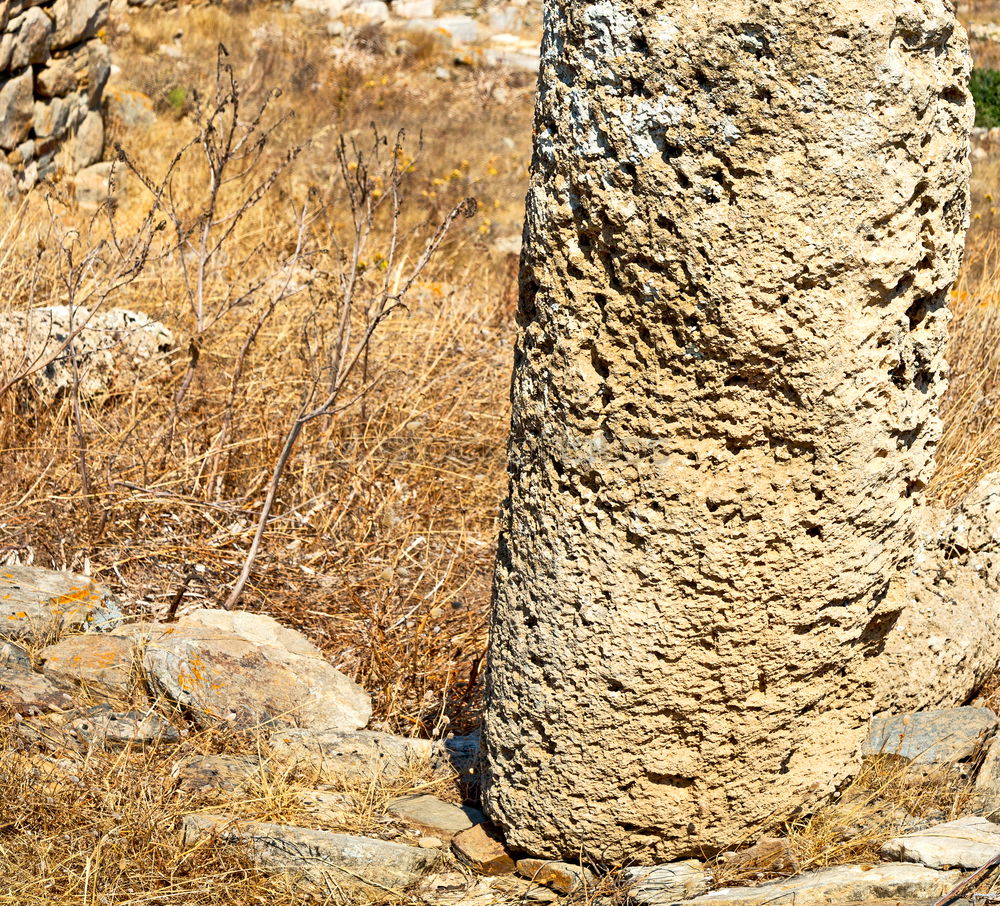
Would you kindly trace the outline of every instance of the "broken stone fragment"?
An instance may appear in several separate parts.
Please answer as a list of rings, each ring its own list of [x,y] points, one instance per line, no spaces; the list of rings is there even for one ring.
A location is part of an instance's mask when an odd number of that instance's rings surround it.
[[[749,874],[756,872],[779,873],[787,874],[798,872],[799,866],[789,842],[786,838],[763,838],[745,850],[731,853],[723,857],[727,869]]]
[[[37,94],[44,98],[62,97],[74,89],[77,84],[76,74],[68,58],[62,58],[49,61],[45,67],[39,70],[35,77],[35,89]]]
[[[247,845],[260,866],[267,869],[295,871],[324,891],[359,884],[384,890],[385,886],[397,890],[409,888],[437,864],[438,856],[435,852],[411,846],[370,838],[270,823],[247,822],[216,815],[190,815],[182,820],[183,845],[189,846],[212,835],[226,843]]]
[[[313,773],[318,780],[335,782],[347,778],[377,779],[398,777],[410,771],[429,766],[434,745],[430,740],[410,739],[373,731],[344,732],[340,731],[319,732],[303,729],[290,729],[272,733],[268,743],[274,762]]]
[[[19,668],[2,668],[0,672],[0,704],[20,715],[27,716],[42,714],[53,711],[65,711],[73,706],[72,699],[44,676]]]
[[[898,863],[888,863],[869,866],[841,866],[809,872],[793,878],[769,882],[753,888],[725,888],[689,900],[690,906],[773,906],[782,902],[798,906],[838,906],[875,900],[934,898],[942,896],[956,885],[963,875],[957,871],[939,871],[923,866]]]
[[[589,869],[571,863],[530,858],[516,861],[516,871],[520,876],[564,894],[571,894],[587,888],[593,888],[596,883],[596,877]]]
[[[886,754],[895,755],[920,765],[952,764],[971,758],[994,733],[998,725],[998,718],[989,708],[961,707],[879,717],[872,720],[865,748],[865,755]]]
[[[66,158],[66,162],[71,173],[75,173],[96,163],[101,159],[104,148],[104,127],[103,118],[98,110],[89,110],[85,114],[76,131],[69,145],[70,153]]]
[[[10,565],[0,568],[0,638],[23,640],[38,644],[50,641],[64,631],[85,628],[107,628],[121,619],[120,611],[109,601],[107,592],[87,577],[35,567]]]
[[[298,804],[309,814],[311,819],[327,824],[347,824],[356,818],[358,810],[356,803],[351,795],[325,790],[299,790],[294,793],[294,797]]]
[[[640,906],[673,906],[677,902],[687,900],[704,893],[709,889],[711,877],[702,862],[695,860],[688,860],[649,867],[633,867],[625,869],[623,874],[628,884],[628,896]]]
[[[513,875],[487,877],[475,876],[455,870],[446,870],[426,876],[414,891],[420,902],[440,906],[497,906],[503,904],[549,903],[557,901],[559,897],[554,891]]]
[[[145,700],[134,675],[134,640],[122,636],[92,633],[67,637],[39,653],[43,674],[59,687],[71,691],[81,690],[91,697],[117,703],[129,703]]]
[[[456,835],[452,841],[452,849],[456,857],[462,862],[480,873],[488,875],[504,875],[513,873],[515,869],[515,862],[506,847],[496,828],[488,824],[478,824],[473,827]]]
[[[101,746],[109,748],[122,748],[128,746],[144,747],[179,742],[180,732],[155,712],[145,711],[114,712],[109,706],[103,705],[90,709],[85,716],[70,721],[67,729],[88,746]]]
[[[388,813],[420,829],[448,839],[463,831],[470,829],[476,824],[485,822],[485,815],[477,809],[462,807],[444,801],[434,796],[425,794],[419,794],[403,797],[390,803],[387,809]]]
[[[949,868],[978,869],[1000,854],[1000,827],[981,817],[965,817],[892,839],[884,844],[880,851],[883,857],[904,862],[916,862],[932,868]]]
[[[317,730],[353,730],[365,726],[371,714],[371,700],[361,687],[327,662],[322,653],[301,634],[280,625],[274,618],[256,614],[198,611],[175,623],[151,629],[143,660],[150,685],[190,711],[198,726],[208,727],[226,723],[247,727],[275,726],[302,727]]]

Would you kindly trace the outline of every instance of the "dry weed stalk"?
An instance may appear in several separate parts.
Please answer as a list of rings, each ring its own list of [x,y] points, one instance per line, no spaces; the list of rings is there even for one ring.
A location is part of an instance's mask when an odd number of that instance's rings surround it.
[[[352,240],[344,255],[339,281],[342,292],[335,299],[332,321],[337,327],[330,338],[307,321],[303,326],[303,354],[309,363],[312,378],[306,385],[276,461],[252,540],[237,581],[222,606],[230,610],[241,598],[248,581],[288,462],[303,429],[312,421],[333,416],[368,396],[371,385],[368,372],[372,341],[383,322],[404,305],[407,294],[432,260],[456,219],[475,216],[476,202],[469,197],[455,207],[429,237],[423,251],[412,266],[398,260],[400,225],[404,180],[412,165],[399,166],[404,153],[402,133],[398,135],[385,162],[386,141],[376,130],[370,146],[365,152],[353,143],[349,155],[347,143],[342,139],[337,149],[340,173],[349,200]],[[384,277],[367,297],[362,297],[362,259],[367,256],[380,209],[389,202],[389,235],[387,249],[377,260]],[[351,400],[342,401],[344,391],[359,365],[363,365],[362,385]],[[356,310],[364,306],[360,326],[356,325]]]

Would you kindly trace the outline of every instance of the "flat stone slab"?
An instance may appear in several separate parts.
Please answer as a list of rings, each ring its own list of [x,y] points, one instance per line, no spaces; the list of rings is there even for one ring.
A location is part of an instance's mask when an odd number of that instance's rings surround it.
[[[302,727],[319,730],[354,730],[366,725],[371,715],[371,699],[357,683],[334,668],[306,638],[265,615],[219,611],[196,611],[174,624],[143,628],[148,640],[142,660],[151,685],[177,703],[189,709],[196,723],[205,728],[227,723],[245,727]]]
[[[389,804],[387,811],[395,817],[402,819],[419,828],[449,839],[461,832],[486,821],[485,815],[477,809],[458,806],[428,794],[418,794],[401,798]]]
[[[865,751],[866,755],[881,754],[896,755],[922,765],[954,763],[970,758],[984,741],[993,733],[998,725],[998,717],[987,708],[961,707],[881,717],[872,720]]]
[[[73,702],[71,698],[44,676],[21,668],[2,668],[0,672],[0,703],[16,713],[26,717],[54,711],[64,711],[72,708]]]
[[[527,858],[516,861],[516,870],[519,875],[535,883],[543,885],[564,894],[571,894],[583,889],[597,887],[597,877],[589,869],[576,864],[559,861],[550,861],[533,858]]]
[[[936,825],[923,830],[895,838],[884,844],[880,851],[884,857],[904,862],[917,862],[932,868],[948,868],[977,869],[1000,855],[1000,827],[981,817],[967,817]]]
[[[43,674],[59,687],[72,691],[81,689],[93,697],[116,702],[128,702],[138,697],[133,675],[133,657],[135,642],[129,638],[101,633],[90,633],[68,637],[42,650],[39,655]]]
[[[109,628],[122,618],[120,612],[108,599],[108,592],[88,578],[70,573],[27,566],[0,566],[0,638],[44,643],[57,637],[61,632],[82,628]]]
[[[705,893],[710,886],[711,878],[703,863],[697,860],[687,860],[648,867],[631,867],[624,870],[623,875],[629,882],[628,891],[629,897],[641,906],[673,906],[677,903]]]
[[[841,866],[809,872],[793,878],[766,883],[754,888],[724,888],[690,900],[691,906],[774,906],[785,903],[796,906],[840,906],[895,898],[914,899],[940,897],[954,887],[964,875],[958,871],[939,871],[920,865],[897,863],[886,863],[870,866]]]
[[[478,824],[456,835],[452,842],[452,851],[461,862],[483,874],[494,876],[512,874],[515,870],[516,864],[499,833],[492,825]]]
[[[365,778],[398,777],[419,766],[429,765],[434,748],[433,741],[404,738],[373,731],[344,732],[334,731],[319,732],[302,729],[288,729],[272,734],[269,740],[269,747],[273,758],[276,762],[312,772],[322,781],[335,781],[347,778]]]
[[[189,846],[205,837],[214,835],[225,842],[247,845],[253,853],[258,864],[267,869],[297,871],[324,890],[331,884],[339,888],[356,883],[382,890],[386,887],[401,891],[412,886],[437,865],[439,857],[435,852],[417,847],[370,838],[270,823],[246,822],[218,815],[189,815],[182,820],[183,845]]]

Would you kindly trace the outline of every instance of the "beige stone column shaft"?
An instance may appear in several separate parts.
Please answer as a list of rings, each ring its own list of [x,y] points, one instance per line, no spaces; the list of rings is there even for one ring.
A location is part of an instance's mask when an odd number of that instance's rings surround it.
[[[815,803],[849,775],[874,698],[872,668],[899,618],[901,594],[889,594],[893,577],[909,569],[939,433],[938,407],[945,384],[946,300],[959,265],[967,216],[969,103],[967,44],[947,0],[577,0],[547,0],[531,185],[528,195],[509,455],[510,485],[498,555],[486,715],[486,807],[514,844],[541,855],[653,861],[729,847],[764,824]]]

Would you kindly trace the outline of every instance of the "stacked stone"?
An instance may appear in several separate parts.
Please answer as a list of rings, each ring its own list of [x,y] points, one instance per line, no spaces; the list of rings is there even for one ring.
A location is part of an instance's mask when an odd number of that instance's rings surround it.
[[[104,128],[101,113],[102,94],[110,72],[110,54],[98,35],[107,18],[108,0],[0,0],[0,185],[7,183],[25,190],[58,168],[73,173],[98,161],[103,154]]]

